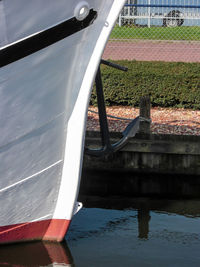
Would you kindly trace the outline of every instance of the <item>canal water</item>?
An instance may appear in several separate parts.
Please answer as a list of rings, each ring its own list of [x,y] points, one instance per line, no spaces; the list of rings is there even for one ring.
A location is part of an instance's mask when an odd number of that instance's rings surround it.
[[[163,267],[168,266],[195,267],[200,265],[200,200],[196,200],[132,199],[111,198],[110,200],[106,199],[93,198],[89,200],[85,200],[85,206],[74,218],[65,241],[61,244],[43,243],[39,242],[35,243],[12,245],[0,247],[0,266],[57,266],[90,267],[140,267],[159,266]]]

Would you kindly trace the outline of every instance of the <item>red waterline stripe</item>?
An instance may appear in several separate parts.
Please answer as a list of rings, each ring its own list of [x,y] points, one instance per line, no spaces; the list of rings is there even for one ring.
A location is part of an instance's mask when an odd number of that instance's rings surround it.
[[[46,220],[34,222],[18,224],[7,226],[1,226],[0,229],[0,244],[7,243],[22,242],[26,241],[39,240],[43,240],[61,242],[63,239],[68,229],[70,224],[70,220],[58,219],[52,219],[50,220]]]

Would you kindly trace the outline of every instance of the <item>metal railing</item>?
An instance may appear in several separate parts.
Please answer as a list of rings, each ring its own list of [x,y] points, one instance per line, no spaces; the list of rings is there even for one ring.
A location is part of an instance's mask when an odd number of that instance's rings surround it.
[[[148,21],[147,25],[151,28],[151,25],[159,25],[162,19],[163,23],[163,26],[179,26],[183,25],[185,20],[187,26],[188,24],[187,20],[200,20],[200,2],[193,0],[188,1],[184,0],[179,0],[173,1],[173,5],[172,3],[165,4],[172,1],[162,0],[158,1],[150,0],[128,0],[122,11],[119,17],[119,27],[126,23],[133,23],[135,24],[137,20],[143,20],[143,24],[146,19]],[[181,19],[182,20],[182,24],[175,22]],[[156,19],[158,23],[154,23]],[[167,25],[166,23],[167,20]]]

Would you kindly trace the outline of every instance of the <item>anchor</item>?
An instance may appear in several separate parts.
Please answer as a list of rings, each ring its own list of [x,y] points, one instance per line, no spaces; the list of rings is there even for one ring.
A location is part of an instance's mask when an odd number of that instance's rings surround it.
[[[128,142],[130,138],[134,137],[138,131],[139,129],[140,118],[139,116],[132,120],[125,129],[122,133],[122,138],[117,142],[113,144],[111,143],[110,139],[110,135],[108,126],[107,115],[105,105],[104,95],[103,90],[103,86],[100,65],[103,64],[125,72],[128,71],[128,68],[119,65],[102,59],[99,65],[96,76],[95,80],[97,96],[98,111],[99,117],[100,128],[101,136],[102,147],[96,149],[92,149],[87,147],[85,147],[85,153],[88,155],[98,157],[102,157],[116,152],[123,148]]]

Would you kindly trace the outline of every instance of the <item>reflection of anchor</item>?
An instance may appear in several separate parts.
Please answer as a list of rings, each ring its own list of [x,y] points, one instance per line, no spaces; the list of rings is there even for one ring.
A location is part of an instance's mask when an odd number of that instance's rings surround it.
[[[23,244],[23,243],[10,246],[4,246],[0,247],[0,266],[17,266],[21,267],[30,266],[55,266],[62,266],[75,267],[72,256],[66,243],[65,242],[61,243],[53,243],[34,242],[30,243]]]
[[[137,117],[131,121],[122,134],[123,136],[119,141],[113,144],[111,144],[108,126],[107,117],[104,98],[103,90],[103,86],[101,76],[100,64],[97,72],[95,81],[96,85],[97,99],[99,115],[99,120],[101,132],[102,147],[97,149],[91,149],[86,147],[85,149],[85,153],[89,155],[99,157],[107,155],[115,152],[119,150],[124,146],[126,145],[130,138],[135,136],[135,135],[139,129],[139,127],[140,117]],[[101,59],[101,63],[110,67],[112,67],[123,71],[127,71],[128,69],[117,64],[112,63]]]

